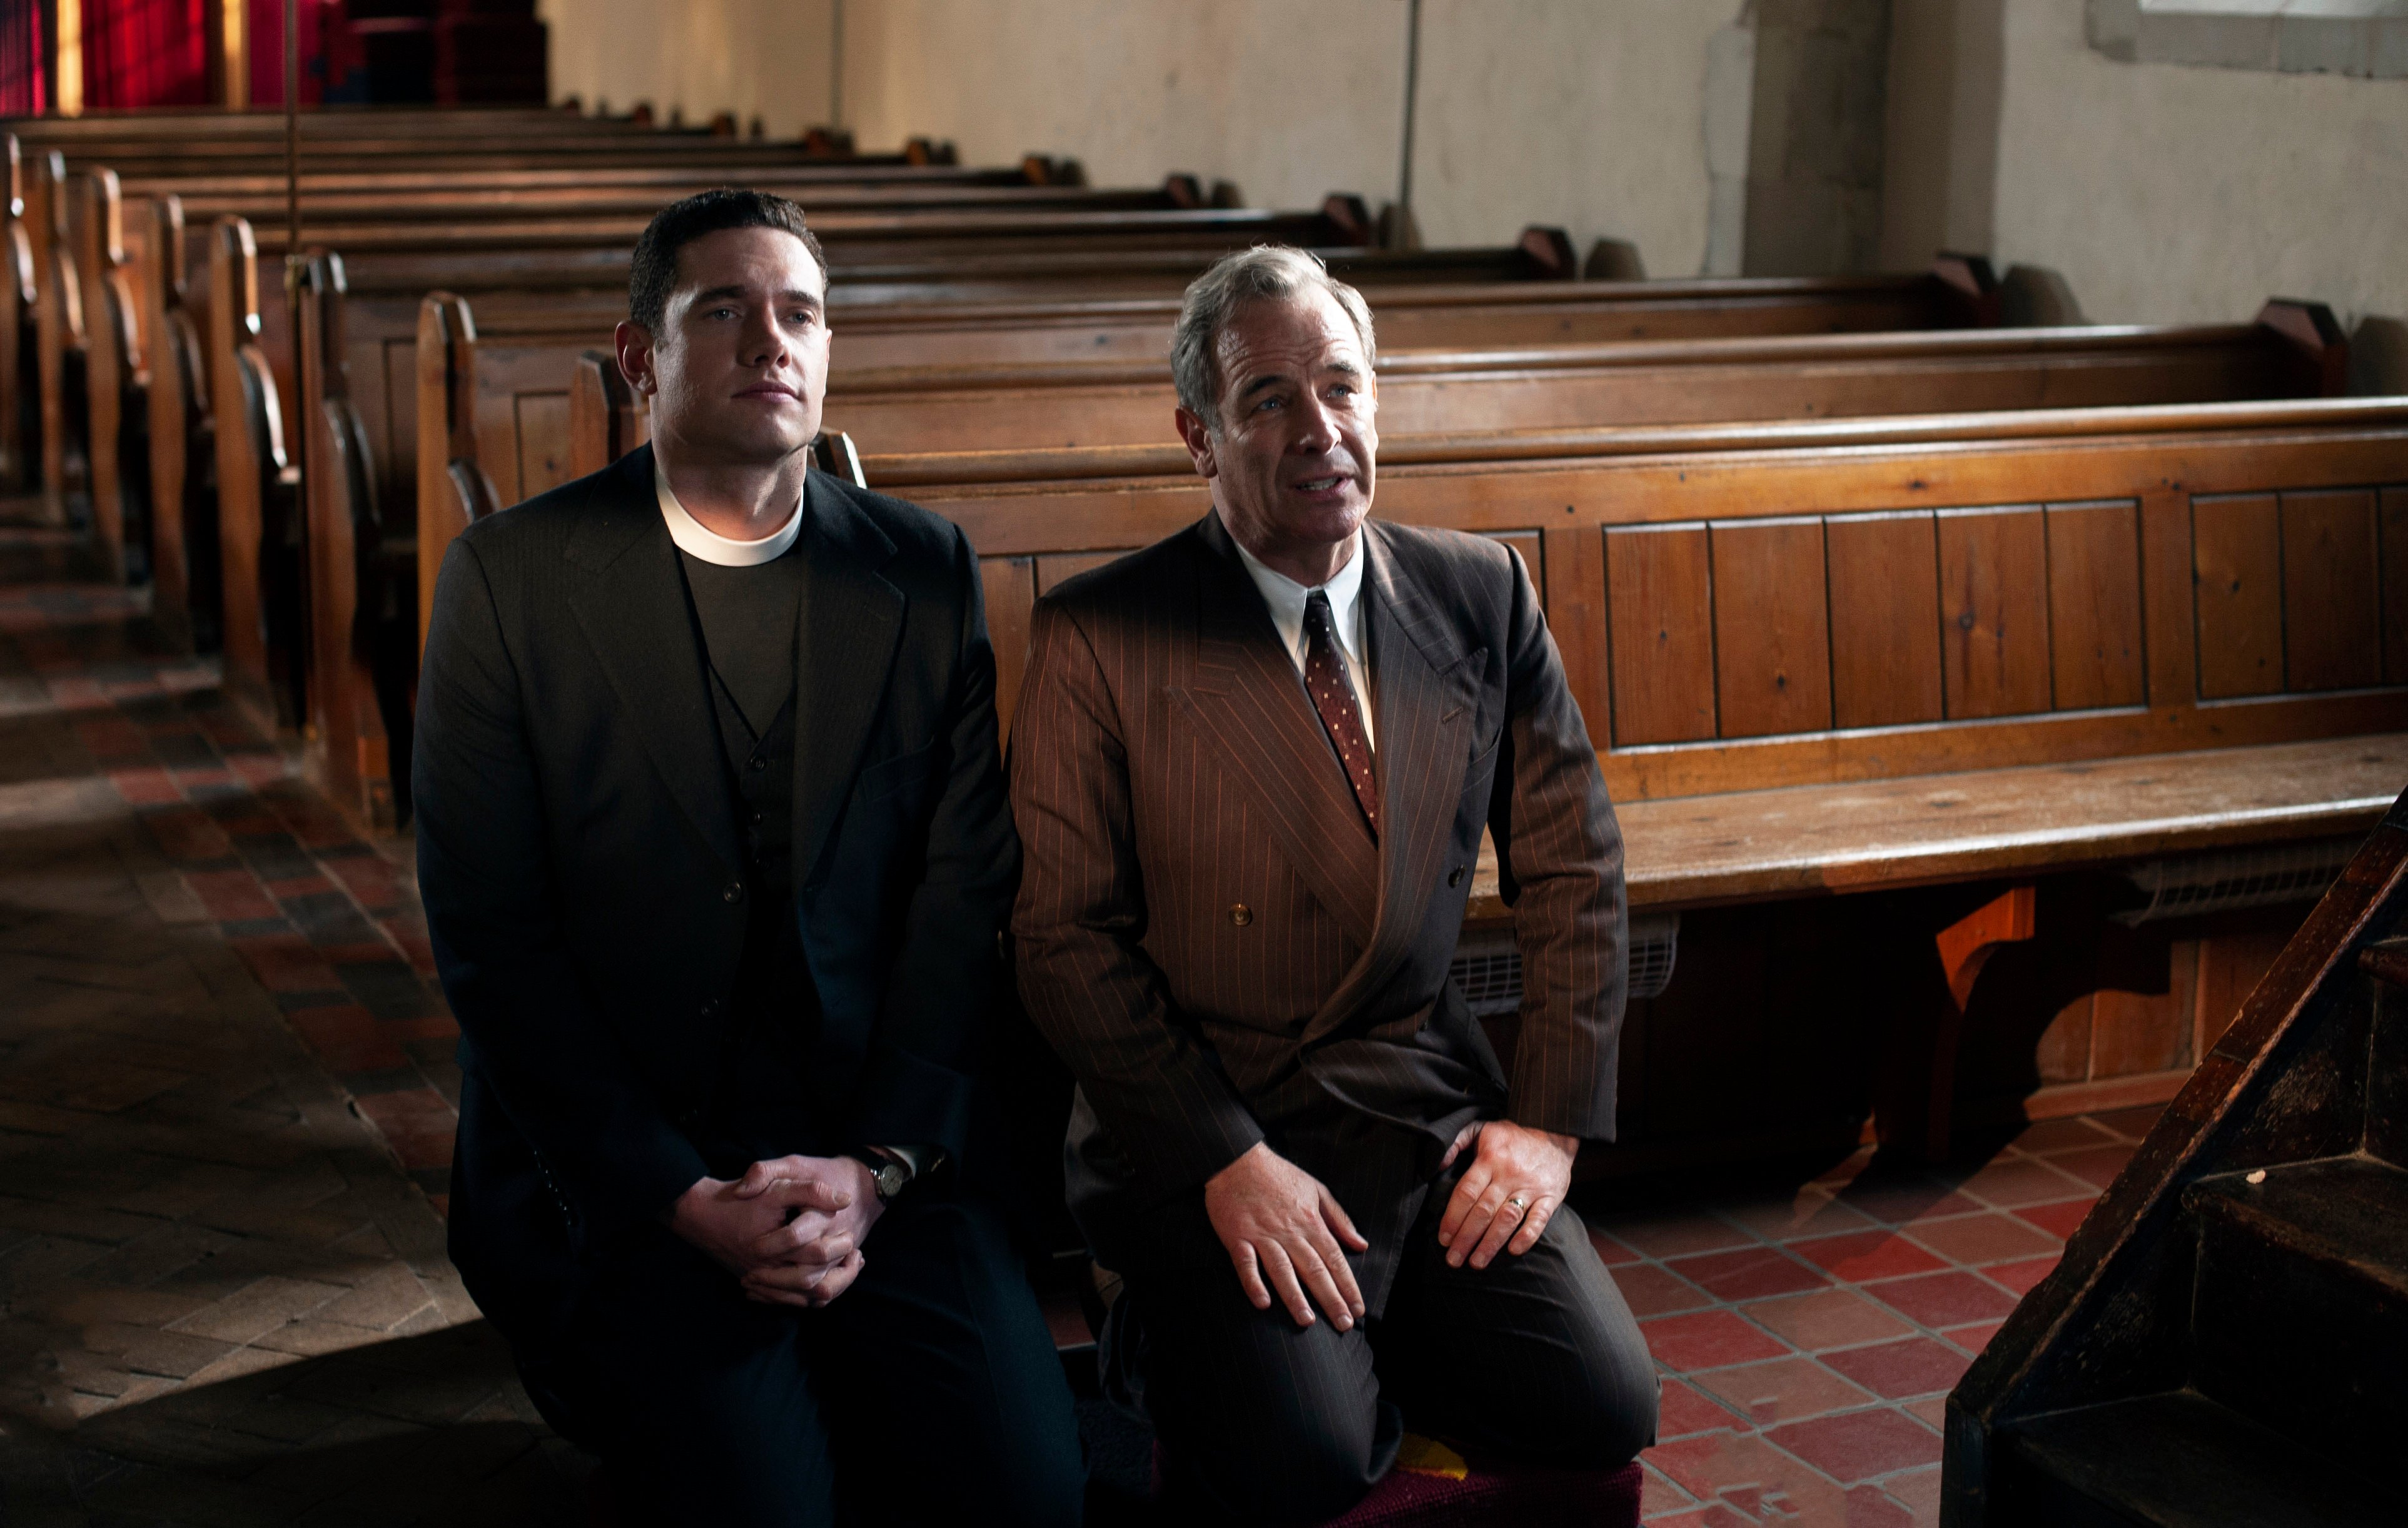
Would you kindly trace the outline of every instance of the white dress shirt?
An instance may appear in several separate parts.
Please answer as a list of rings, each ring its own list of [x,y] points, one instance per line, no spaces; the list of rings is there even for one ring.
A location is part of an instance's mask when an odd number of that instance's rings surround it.
[[[799,495],[792,516],[779,530],[761,539],[746,541],[724,537],[705,527],[689,513],[678,500],[656,453],[654,458],[656,493],[660,508],[673,540],[679,550],[704,562],[724,566],[750,566],[768,563],[782,555],[796,542],[803,522],[804,497]]]
[[[1367,553],[1361,531],[1354,533],[1352,553],[1327,582],[1318,587],[1329,599],[1333,630],[1360,712],[1366,743],[1376,749],[1361,589]],[[1232,536],[1245,566],[1265,601],[1275,627],[1300,676],[1305,669],[1307,648],[1302,625],[1308,597],[1314,591],[1262,564]]]

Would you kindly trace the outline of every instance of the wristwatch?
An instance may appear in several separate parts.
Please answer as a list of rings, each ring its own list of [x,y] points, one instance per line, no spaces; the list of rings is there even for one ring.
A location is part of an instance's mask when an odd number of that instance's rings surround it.
[[[910,1181],[914,1175],[911,1166],[900,1157],[877,1148],[865,1148],[860,1150],[846,1152],[871,1169],[876,1192],[881,1202],[891,1202]]]

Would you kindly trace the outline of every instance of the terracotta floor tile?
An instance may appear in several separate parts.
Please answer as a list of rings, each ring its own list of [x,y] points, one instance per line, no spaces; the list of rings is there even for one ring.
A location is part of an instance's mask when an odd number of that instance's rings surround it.
[[[1646,1460],[1697,1497],[1719,1501],[1735,1511],[1742,1522],[1780,1524],[1786,1528],[1847,1528],[1855,1522],[1854,1499],[1815,1469],[1767,1443],[1761,1434],[1713,1433],[1656,1447],[1646,1454]],[[1868,1520],[1878,1528],[1903,1527],[1904,1518],[1894,1515]]]
[[[1668,1378],[1662,1382],[1659,1405],[1658,1438],[1667,1440],[1718,1429],[1745,1428],[1749,1425],[1742,1415],[1732,1412],[1680,1378]]]
[[[1976,1266],[2046,1255],[2053,1259],[2061,1247],[2059,1239],[2001,1213],[1992,1213],[1916,1222],[1906,1232],[1913,1241],[1953,1262]]]
[[[1679,1373],[1782,1356],[1788,1351],[1784,1345],[1727,1310],[1719,1309],[1658,1318],[1640,1323],[1652,1355]]]
[[[1768,1439],[1845,1484],[1914,1466],[1941,1462],[1942,1436],[1897,1409],[1885,1407],[1789,1423],[1767,1433]]]
[[[2001,1158],[1982,1168],[1962,1184],[1963,1192],[1997,1206],[2011,1207],[2085,1196],[2095,1192],[2093,1185],[2060,1169],[2052,1163],[2029,1158]]]
[[[1756,1247],[1679,1259],[1669,1264],[1674,1271],[1725,1302],[1796,1292],[1828,1283],[1822,1274],[1772,1248]]]
[[[1644,1521],[1653,1528],[1755,1528],[1754,1522],[1727,1505],[1714,1503],[1689,1510],[1678,1511],[1667,1516],[1647,1516]]]
[[[1788,1250],[1848,1283],[1937,1270],[1946,1265],[1939,1257],[1887,1231],[1870,1231],[1789,1244]]]
[[[115,768],[108,772],[108,778],[121,797],[130,806],[137,807],[171,805],[183,801],[183,792],[166,770],[155,767]]]
[[[1602,1221],[1600,1227],[1616,1239],[1650,1258],[1668,1259],[1701,1252],[1754,1245],[1755,1237],[1710,1214],[1683,1212]]]
[[[1802,1189],[1793,1195],[1714,1207],[1718,1215],[1767,1239],[1782,1241],[1867,1228],[1874,1223],[1868,1217],[1826,1194]]]
[[[1875,1398],[1869,1392],[1802,1356],[1718,1369],[1694,1377],[1694,1383],[1762,1428],[1864,1405]]]
[[[214,919],[222,922],[279,917],[279,909],[246,868],[218,871],[185,871],[185,879]]]
[[[2144,1137],[2154,1126],[2166,1108],[2166,1105],[2158,1104],[2088,1116],[2100,1126],[2136,1143]]]
[[[2114,1143],[2120,1137],[2086,1117],[2077,1116],[2034,1121],[2012,1144],[2024,1151],[2039,1154]]]
[[[1700,1308],[1715,1304],[1715,1298],[1659,1265],[1636,1262],[1609,1267],[1610,1273],[1634,1315],[1642,1318]]]
[[[2111,1186],[2137,1150],[2130,1145],[2113,1145],[2055,1155],[2049,1158],[2051,1164],[2074,1175],[2101,1192]]]
[[[2053,1252],[2044,1256],[1983,1268],[1984,1276],[2004,1286],[2019,1295],[2028,1294],[2054,1270],[2060,1259],[2058,1254]]]
[[[1969,1272],[1950,1271],[1871,1283],[1864,1291],[1928,1328],[1939,1329],[1978,1321],[2002,1320],[2015,1304],[2014,1296]]]
[[[1588,1231],[1590,1240],[1601,1261],[1611,1267],[1640,1261],[1640,1254],[1603,1232],[1591,1227]]]
[[[1969,1353],[1977,1356],[2003,1324],[2003,1321],[1989,1321],[1954,1327],[1944,1330],[1942,1335]]]
[[[1833,1289],[1753,1303],[1744,1307],[1748,1318],[1804,1350],[1814,1351],[1906,1335],[1913,1329],[1892,1313],[1848,1289]]]
[[[1921,1218],[1968,1213],[1985,1207],[1947,1185],[1933,1181],[1914,1180],[1852,1185],[1838,1195],[1838,1202],[1876,1221],[1892,1225],[1910,1223]]]
[[[1641,1520],[1653,1520],[1670,1513],[1693,1507],[1697,1505],[1696,1499],[1660,1472],[1645,1464],[1642,1460],[1641,1510]]]
[[[1937,1523],[1940,1514],[1943,1470],[1937,1466],[1929,1466],[1889,1477],[1879,1483],[1883,1492],[1908,1510],[1918,1523]]]
[[[2018,1218],[2038,1226],[2063,1240],[2071,1237],[2096,1202],[2095,1196],[2043,1205],[2019,1207],[2013,1213]]]
[[[1885,1399],[1897,1399],[1946,1392],[1956,1385],[1971,1360],[1945,1344],[1918,1335],[1904,1340],[1823,1353],[1824,1364]]]

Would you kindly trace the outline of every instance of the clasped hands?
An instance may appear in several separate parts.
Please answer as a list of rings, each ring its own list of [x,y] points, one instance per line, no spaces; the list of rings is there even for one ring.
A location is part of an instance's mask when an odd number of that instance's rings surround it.
[[[1316,1303],[1338,1331],[1350,1331],[1367,1308],[1344,1251],[1365,1251],[1369,1246],[1325,1184],[1259,1142],[1206,1181],[1207,1216],[1231,1259],[1243,1292],[1256,1308],[1268,1310],[1275,1297],[1300,1327],[1314,1323]],[[1441,1219],[1437,1236],[1452,1267],[1487,1268],[1500,1250],[1519,1256],[1535,1244],[1569,1189],[1578,1138],[1498,1121],[1468,1124],[1442,1158],[1441,1171],[1470,1148],[1475,1159],[1459,1178]]]
[[[748,1299],[814,1309],[828,1305],[851,1286],[865,1265],[862,1245],[883,1207],[868,1167],[855,1159],[791,1156],[752,1164],[739,1179],[700,1178],[674,1202],[667,1220],[671,1229],[737,1276]]]

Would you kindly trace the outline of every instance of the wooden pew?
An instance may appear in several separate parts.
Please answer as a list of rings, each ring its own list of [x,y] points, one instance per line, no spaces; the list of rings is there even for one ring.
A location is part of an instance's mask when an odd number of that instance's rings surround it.
[[[1383,515],[1495,536],[1530,567],[1623,820],[1635,917],[1684,916],[1701,975],[1633,1009],[1630,1092],[1643,1096],[1624,1164],[1834,1145],[1828,1097],[1796,1084],[1834,1075],[1854,1046],[1890,1056],[1877,1104],[1885,1140],[1942,1151],[1952,1135],[1958,1045],[2049,1017],[1985,999],[1970,930],[2045,950],[2089,947],[2100,920],[2062,911],[2104,898],[2117,866],[2363,833],[2408,771],[2408,636],[2384,613],[2408,607],[2408,400],[2347,400],[1383,441]],[[1180,451],[1154,449],[862,460],[869,482],[954,518],[981,550],[1008,721],[1030,603],[1064,578],[1190,522],[1209,503]],[[1750,1082],[1729,1076],[1731,1046],[1762,1047],[1771,1069]],[[2027,910],[2022,931],[1982,916],[2001,900]],[[1474,902],[1474,923],[1503,912],[1490,894]],[[2146,1079],[2169,1096],[2180,1071]]]

